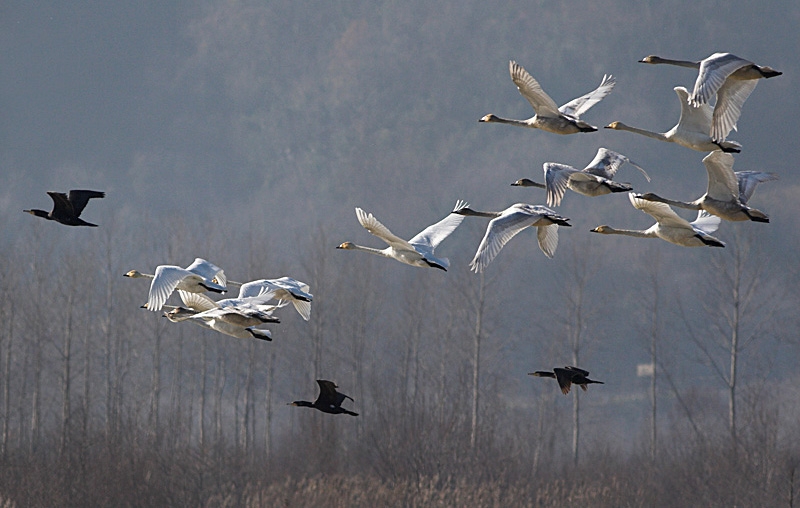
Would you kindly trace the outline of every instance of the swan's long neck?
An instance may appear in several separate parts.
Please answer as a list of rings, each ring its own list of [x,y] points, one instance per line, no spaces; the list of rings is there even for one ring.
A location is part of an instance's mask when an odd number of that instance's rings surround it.
[[[350,248],[352,250],[357,250],[374,254],[386,257],[389,257],[386,251],[382,249],[373,248],[359,245],[353,243]]]
[[[627,131],[645,136],[654,139],[662,141],[670,141],[664,133],[659,133],[646,130],[634,127],[629,126],[620,122],[619,122],[613,127],[607,127],[616,130],[622,130]]]
[[[494,218],[498,217],[501,214],[497,212],[490,212],[478,211],[466,207],[453,212],[461,215],[470,216],[477,216],[481,217]]]
[[[536,182],[526,178],[518,180],[512,184],[512,186],[533,187],[542,188],[546,188],[546,185]]]
[[[644,58],[643,63],[656,64],[664,64],[684,67],[698,69],[700,66],[700,62],[693,61],[677,60],[658,57],[649,57],[645,59]]]
[[[654,201],[664,203],[673,206],[686,209],[697,210],[701,210],[702,208],[698,202],[689,202],[677,201],[665,198],[652,193],[647,194],[642,196],[643,199],[650,201]]]
[[[526,127],[532,126],[527,122],[522,120],[512,119],[503,118],[493,114],[488,114],[479,120],[480,122],[497,123],[501,123],[519,126]]]
[[[607,226],[600,231],[594,231],[603,234],[611,234],[627,236],[635,237],[640,238],[653,238],[658,236],[649,230],[644,231],[640,230],[618,229],[612,228]]]

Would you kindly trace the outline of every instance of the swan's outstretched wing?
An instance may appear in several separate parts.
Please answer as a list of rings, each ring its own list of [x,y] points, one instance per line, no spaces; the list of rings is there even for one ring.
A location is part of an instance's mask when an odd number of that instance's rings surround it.
[[[543,215],[534,213],[514,205],[489,222],[484,236],[470,265],[471,269],[476,272],[481,272],[496,256],[506,243],[524,229],[531,226],[540,219]]]
[[[176,266],[166,265],[161,265],[156,268],[150,287],[147,304],[148,310],[154,311],[159,311],[180,282],[186,278],[194,278],[198,281],[202,281],[204,278],[197,274]]]
[[[558,224],[552,224],[554,225],[542,226],[537,227],[537,238],[540,249],[548,258],[553,258],[558,245]]]
[[[538,116],[547,117],[559,117],[559,108],[553,99],[543,90],[539,84],[523,67],[512,60],[509,63],[509,72],[520,93],[531,105]]]
[[[193,263],[189,265],[186,269],[199,275],[205,279],[219,286],[223,289],[227,289],[227,279],[222,269],[207,260],[200,258],[196,258]]]
[[[627,162],[640,170],[649,183],[650,177],[642,167],[625,156],[617,152],[600,147],[595,157],[582,171],[608,179],[612,179],[620,167]]]
[[[701,61],[697,77],[692,94],[688,101],[694,106],[709,103],[714,96],[723,85],[729,76],[741,67],[752,64],[753,63],[729,53],[716,53]]]
[[[547,202],[548,206],[559,206],[567,190],[570,177],[580,171],[568,165],[557,163],[548,162],[543,164],[544,175],[546,184],[546,188]]]
[[[202,293],[194,293],[185,291],[178,289],[177,291],[185,306],[197,312],[202,312],[218,307],[217,303],[206,295]]]
[[[704,157],[702,161],[708,173],[708,183],[707,194],[709,198],[721,201],[735,201],[739,199],[739,189],[737,179],[733,171],[734,157],[730,154],[717,150]]]
[[[678,125],[681,130],[688,132],[700,133],[704,135],[710,135],[710,131],[712,122],[713,108],[707,104],[701,104],[694,108],[689,102],[689,93],[686,88],[679,86],[674,88],[680,104],[681,112]]]
[[[660,202],[644,200],[634,193],[629,193],[629,199],[634,208],[638,209],[652,216],[660,225],[664,226],[691,229],[689,222],[681,217],[671,209],[669,205]]]
[[[742,204],[747,204],[755,189],[758,184],[767,181],[777,180],[778,176],[774,173],[754,171],[742,171],[735,173],[738,182],[739,192],[739,199]]]
[[[697,218],[690,224],[694,229],[706,234],[710,235],[716,231],[721,221],[720,217],[711,214],[704,210],[700,210],[698,213]]]
[[[395,235],[372,215],[365,212],[360,208],[356,208],[356,213],[359,223],[372,234],[381,239],[389,245],[400,250],[414,250],[412,246],[405,240]]]
[[[743,104],[758,84],[758,80],[740,80],[728,79],[717,92],[717,100],[714,107],[712,124],[710,135],[714,140],[719,141],[725,140],[730,131],[736,129],[736,125],[740,116]]]
[[[563,105],[559,109],[560,112],[575,118],[580,118],[580,116],[608,95],[616,84],[615,78],[611,75],[604,75],[600,85],[594,90]]]
[[[466,201],[458,200],[453,211],[440,221],[426,228],[407,242],[412,245],[423,248],[432,254],[435,248],[457,228],[461,223],[465,216],[454,212],[469,206]]]

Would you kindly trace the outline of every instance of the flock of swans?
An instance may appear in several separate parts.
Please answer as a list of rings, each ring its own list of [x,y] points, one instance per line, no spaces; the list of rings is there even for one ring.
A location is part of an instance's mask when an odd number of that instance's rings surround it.
[[[449,214],[407,241],[395,235],[370,213],[356,207],[356,218],[363,228],[389,245],[383,249],[361,246],[349,241],[340,244],[337,249],[362,251],[393,259],[415,267],[448,270],[449,259],[435,255],[435,249],[469,216],[490,218],[486,231],[469,266],[474,272],[482,272],[514,236],[528,228],[536,228],[539,250],[552,259],[558,246],[558,226],[570,227],[569,220],[548,207],[559,206],[568,190],[591,197],[626,191],[632,206],[652,216],[656,223],[646,230],[617,229],[602,224],[591,231],[597,233],[661,239],[680,246],[726,246],[722,241],[712,236],[721,220],[769,222],[768,215],[747,205],[758,183],[777,179],[776,174],[757,171],[733,172],[733,154],[741,151],[741,143],[725,139],[738,121],[744,103],[760,79],[782,74],[769,67],[762,67],[728,53],[716,53],[701,61],[682,61],[649,56],[639,61],[648,64],[669,64],[699,70],[692,92],[681,86],[674,87],[681,107],[679,122],[663,134],[632,127],[616,121],[606,126],[677,144],[696,151],[711,152],[702,159],[708,175],[707,193],[691,202],[672,200],[651,193],[633,194],[631,185],[612,180],[625,162],[639,169],[649,183],[650,177],[644,169],[624,155],[603,147],[583,170],[555,162],[543,163],[544,184],[523,177],[510,185],[545,188],[547,206],[516,203],[501,211],[476,211],[460,199]],[[243,283],[229,281],[221,268],[199,257],[187,267],[158,265],[152,275],[130,270],[125,277],[151,279],[147,301],[142,307],[153,312],[164,311],[163,316],[175,323],[187,321],[232,337],[272,340],[272,333],[261,326],[281,322],[273,313],[291,303],[304,320],[309,321],[313,296],[308,285],[293,278],[261,279]],[[608,95],[617,83],[614,77],[606,74],[596,89],[559,107],[532,76],[516,62],[509,61],[509,73],[518,90],[534,109],[534,116],[526,120],[505,119],[491,113],[478,121],[534,128],[561,135],[594,132],[598,128],[583,121],[579,117]],[[105,197],[102,191],[72,190],[68,193],[48,192],[55,205],[51,212],[35,209],[24,212],[69,226],[97,226],[79,218],[90,199]],[[316,402],[294,401],[290,405],[315,408],[326,413],[358,415],[340,407],[348,396],[337,392],[333,381],[317,380],[320,392]],[[601,382],[588,379],[588,371],[569,366],[548,371],[535,371],[530,376],[556,378],[562,393],[568,394],[573,383],[585,390],[588,384]],[[691,223],[674,212],[671,206],[699,211],[696,219]],[[229,285],[239,287],[238,297],[214,300],[205,293],[226,294]],[[167,305],[168,298],[176,291],[183,305]]]
[[[459,201],[451,213],[407,242],[395,236],[371,214],[356,207],[356,216],[363,227],[389,245],[384,249],[360,246],[350,242],[343,243],[337,248],[363,251],[387,257],[417,267],[431,267],[445,270],[450,266],[447,258],[434,257],[434,249],[459,226],[464,215],[490,218],[486,231],[469,266],[474,272],[482,272],[514,236],[530,227],[536,228],[539,248],[547,257],[552,258],[558,247],[558,226],[570,226],[569,220],[548,207],[559,206],[568,190],[591,197],[626,191],[633,207],[650,215],[657,222],[645,230],[618,229],[603,224],[591,230],[596,233],[660,239],[684,247],[725,247],[724,242],[712,236],[722,220],[769,222],[767,214],[746,205],[758,183],[778,179],[774,173],[755,171],[733,172],[734,159],[732,153],[740,153],[742,144],[725,139],[736,126],[744,103],[760,79],[778,76],[781,72],[745,60],[729,53],[715,53],[701,61],[673,60],[650,55],[638,62],[649,64],[667,64],[697,69],[698,73],[692,92],[681,86],[674,87],[680,104],[680,118],[674,127],[662,133],[631,127],[619,121],[612,122],[604,128],[628,131],[661,141],[672,142],[690,149],[709,153],[702,160],[707,172],[708,182],[706,193],[698,199],[689,202],[667,199],[650,192],[633,194],[631,185],[612,180],[620,167],[627,162],[638,169],[649,183],[651,178],[642,167],[625,156],[606,148],[600,148],[595,158],[582,170],[556,162],[543,163],[544,184],[523,177],[510,185],[545,189],[547,206],[517,203],[499,212],[474,211],[465,201]],[[534,110],[534,116],[525,120],[509,119],[493,114],[484,115],[478,122],[504,124],[541,130],[562,135],[593,132],[598,130],[579,117],[608,95],[617,83],[613,76],[606,74],[596,89],[559,107],[534,78],[513,59],[508,65],[511,79]],[[572,383],[586,390],[588,384],[599,382],[588,379],[588,371],[569,366],[548,371],[533,371],[532,376],[556,378],[563,393],[568,394]],[[699,211],[697,217],[692,223],[678,215],[671,206]]]

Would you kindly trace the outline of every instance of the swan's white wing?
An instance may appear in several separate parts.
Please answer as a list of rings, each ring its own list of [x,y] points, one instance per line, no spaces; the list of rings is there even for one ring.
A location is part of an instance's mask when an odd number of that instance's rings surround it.
[[[457,228],[461,223],[465,216],[451,212],[450,214],[440,221],[428,227],[407,242],[416,247],[421,247],[428,252],[432,254],[435,248]],[[464,201],[459,200],[456,204],[454,210],[458,210],[469,205]]]
[[[678,124],[678,129],[689,132],[701,133],[710,136],[710,131],[712,122],[713,108],[707,104],[700,104],[694,108],[689,102],[689,94],[685,87],[673,87],[680,101],[681,112]]]
[[[721,221],[720,217],[710,214],[704,210],[699,210],[696,220],[689,224],[701,232],[709,235],[716,231]]]
[[[389,245],[400,250],[414,250],[414,248],[405,240],[395,235],[386,227],[381,223],[370,213],[368,214],[359,208],[356,208],[356,214],[360,224],[372,234],[381,239]]]
[[[547,202],[548,206],[556,206],[560,205],[568,186],[570,176],[581,171],[570,166],[563,164],[548,162],[543,164],[544,175],[546,184],[546,188]]]
[[[742,204],[746,204],[749,200],[758,184],[767,181],[777,180],[778,176],[774,173],[753,171],[742,171],[735,173],[738,182],[739,192],[739,199]]]
[[[291,298],[302,300],[313,300],[313,295],[309,291],[311,287],[307,284],[290,277],[285,276],[280,278],[271,280],[272,283],[283,289],[289,294]]]
[[[256,297],[264,299],[266,301],[273,298],[277,289],[278,289],[272,282],[266,279],[260,279],[258,280],[250,281],[241,285],[238,297],[239,299],[250,298],[254,298]]]
[[[161,265],[156,268],[150,287],[147,305],[148,310],[155,311],[159,311],[180,282],[185,278],[189,277],[202,278],[197,274],[190,272],[185,269],[176,266],[166,265]]]
[[[746,100],[758,84],[758,80],[740,80],[728,79],[718,91],[717,96],[717,100],[714,107],[712,125],[710,133],[712,139],[719,141],[724,140],[731,131],[736,129],[736,125],[741,113],[742,106]]]
[[[698,74],[691,97],[689,98],[690,102],[693,106],[709,103],[714,96],[723,85],[728,77],[737,70],[744,66],[753,63],[729,53],[716,53],[701,61]]]
[[[541,226],[537,227],[537,237],[539,246],[542,252],[549,258],[553,258],[558,244],[558,225],[556,224],[546,226]]]
[[[739,199],[739,189],[737,180],[733,171],[734,157],[730,154],[717,150],[704,157],[702,161],[706,168],[708,175],[708,183],[707,194],[710,198],[721,201],[734,201]]]
[[[209,282],[214,283],[221,287],[223,289],[227,289],[227,279],[222,269],[207,260],[200,258],[196,258],[193,263],[185,269],[189,271],[198,274]]]
[[[177,291],[185,306],[190,309],[201,312],[215,308],[218,306],[216,302],[203,293],[195,293],[184,291],[179,289]]]
[[[562,113],[576,118],[580,118],[580,116],[608,95],[616,84],[615,78],[611,75],[604,75],[600,85],[596,89],[561,106],[558,110]]]
[[[582,171],[608,179],[613,179],[617,171],[626,161],[641,171],[649,183],[650,178],[644,169],[636,163],[632,161],[627,157],[617,152],[600,147],[595,157]]]
[[[524,229],[531,226],[541,218],[540,214],[532,214],[524,210],[515,207],[511,207],[489,222],[484,236],[470,265],[471,269],[480,273],[494,258],[508,241]]]
[[[553,99],[544,91],[536,80],[521,66],[513,60],[509,62],[509,72],[521,95],[526,98],[533,108],[538,116],[547,117],[559,117],[559,108]]]
[[[633,193],[629,193],[629,199],[634,207],[652,216],[661,226],[676,227],[691,229],[689,222],[681,217],[672,210],[670,206],[664,203],[646,200],[642,199]]]

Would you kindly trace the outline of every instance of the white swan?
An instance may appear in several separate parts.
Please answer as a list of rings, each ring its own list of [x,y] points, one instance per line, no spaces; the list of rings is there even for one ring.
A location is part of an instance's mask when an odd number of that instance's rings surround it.
[[[734,159],[732,155],[716,151],[706,156],[702,161],[706,168],[708,176],[708,184],[706,193],[696,200],[689,202],[676,201],[663,198],[653,193],[645,193],[638,197],[651,201],[655,201],[687,209],[704,210],[725,220],[732,221],[742,221],[749,220],[759,222],[769,222],[768,216],[761,211],[748,207],[746,204],[758,183],[777,179],[777,175],[772,173],[751,171],[734,173],[733,169]]]
[[[530,227],[536,227],[538,244],[543,253],[550,258],[554,256],[558,243],[558,225],[571,226],[568,219],[543,206],[517,203],[500,212],[491,212],[475,211],[465,206],[453,212],[458,214],[493,218],[488,225],[484,236],[470,265],[471,271],[480,272],[492,261],[507,242],[524,229]]]
[[[368,214],[360,208],[355,209],[359,223],[371,233],[385,242],[390,246],[384,249],[378,249],[357,245],[351,242],[345,242],[336,247],[339,249],[363,251],[391,258],[406,264],[417,267],[432,267],[447,271],[450,261],[446,258],[439,258],[433,255],[435,248],[460,225],[464,218],[456,212],[469,205],[463,201],[457,201],[454,211],[440,221],[428,227],[408,241],[402,239],[396,236],[370,213]]]
[[[688,99],[689,95],[687,89],[679,86],[674,88],[680,102],[681,112],[678,123],[665,133],[659,133],[629,126],[618,121],[613,122],[604,128],[628,131],[666,142],[672,142],[693,150],[707,152],[715,150],[737,153],[741,151],[741,144],[734,141],[716,140],[710,135],[713,111],[710,105],[704,104],[694,107],[689,104]]]
[[[710,137],[716,140],[724,140],[731,130],[735,129],[743,104],[755,88],[759,79],[778,76],[783,73],[766,66],[760,66],[730,53],[717,52],[700,61],[673,60],[651,55],[640,60],[641,63],[656,64],[666,64],[699,69],[693,91],[688,100],[691,105],[696,107],[703,104],[708,104],[716,94],[717,98],[714,108]]]
[[[598,129],[581,120],[580,116],[610,93],[616,83],[615,78],[610,75],[604,75],[600,85],[594,90],[559,107],[555,103],[551,97],[547,95],[536,80],[521,66],[511,60],[509,66],[510,75],[522,96],[526,98],[533,108],[536,114],[527,120],[504,119],[493,114],[488,114],[481,118],[478,122],[490,122],[503,123],[531,128],[537,128],[557,134],[572,134],[580,132],[592,132]]]
[[[278,279],[261,279],[242,284],[240,289],[239,298],[257,297],[267,294],[271,294],[273,298],[281,302],[285,301],[292,303],[295,308],[304,320],[308,321],[310,318],[312,294],[308,292],[310,288],[308,284],[301,282],[289,277],[282,277]]]
[[[166,306],[164,307],[172,309],[164,313],[164,317],[176,323],[188,320],[198,325],[233,337],[245,339],[251,337],[263,340],[272,341],[272,336],[270,330],[256,328],[252,326],[245,327],[229,323],[206,314],[182,307]]]
[[[600,148],[595,157],[582,171],[568,165],[550,162],[544,163],[543,167],[546,184],[548,206],[559,206],[568,188],[580,194],[591,197],[617,192],[629,191],[633,188],[630,184],[615,182],[612,179],[623,163],[628,162],[638,168],[649,182],[650,179],[646,172],[637,164],[629,160],[626,156],[604,148]]]
[[[697,247],[701,246],[724,247],[724,243],[710,235],[717,229],[721,219],[701,210],[696,220],[690,223],[675,213],[667,204],[641,199],[631,192],[628,197],[634,207],[652,216],[658,222],[646,230],[638,230],[616,229],[606,225],[599,226],[591,231],[596,233],[622,235],[643,238],[659,238],[674,244],[687,247]]]
[[[142,273],[136,270],[129,271],[123,276],[134,278],[148,278],[152,279],[148,296],[147,306],[148,310],[157,311],[161,309],[174,290],[178,289],[189,292],[196,293],[207,291],[222,293],[227,292],[227,279],[222,269],[211,263],[201,258],[196,258],[192,264],[185,268],[171,265],[161,265],[156,268],[154,275]]]

